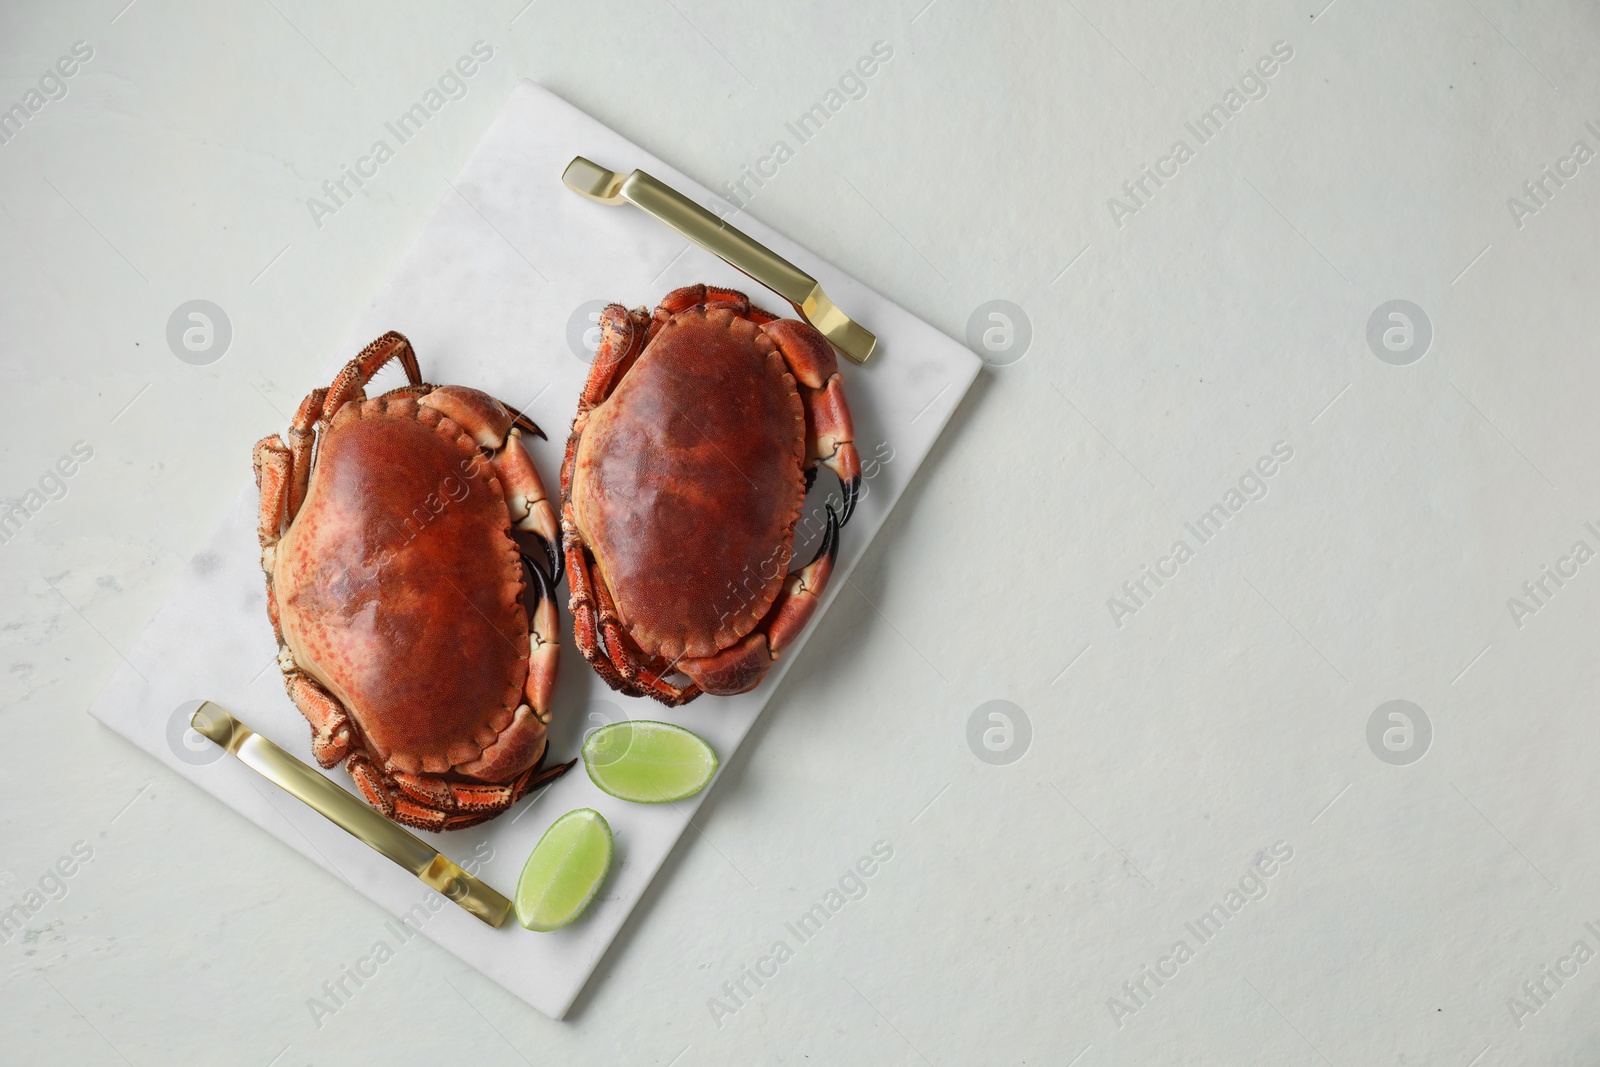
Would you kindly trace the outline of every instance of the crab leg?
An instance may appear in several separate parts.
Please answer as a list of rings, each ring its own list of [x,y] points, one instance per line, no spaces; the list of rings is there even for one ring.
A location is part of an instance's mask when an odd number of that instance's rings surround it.
[[[281,655],[284,649],[281,625],[273,587],[273,577],[276,548],[281,536],[291,476],[292,456],[278,435],[271,435],[257,443],[254,450],[253,463],[259,495],[258,516],[258,541],[261,547],[261,564],[265,577],[268,614]]]
[[[618,654],[625,646],[625,633],[617,613],[614,599],[603,580],[596,578],[592,582],[597,605],[599,626],[605,645],[618,669],[629,682],[638,685],[638,664],[630,657]]]
[[[607,655],[599,636],[598,608],[582,542],[571,519],[571,508],[568,504],[563,510],[563,546],[569,590],[569,608],[574,618],[574,639],[580,654],[593,665],[610,687],[632,697],[643,694],[628,678],[623,676]]]
[[[725,288],[698,284],[680,288],[666,295],[655,310],[651,335],[674,315],[698,306],[727,308],[742,317],[763,325],[776,320],[776,316],[750,304],[746,294]]]
[[[408,816],[434,824],[423,827],[429,829],[460,828],[503,811],[533,789],[559,776],[576,761],[541,769],[529,768],[510,783],[486,784],[454,782],[399,773],[394,776],[394,799],[397,816]]]
[[[389,331],[371,343],[344,367],[326,392],[321,415],[325,419],[331,419],[345,403],[353,399],[364,398],[364,387],[378,371],[392,359],[400,358],[408,380],[413,385],[422,384],[422,378],[415,353],[408,339],[398,331]]]
[[[291,476],[284,518],[285,527],[294,519],[304,501],[308,488],[315,437],[315,425],[325,400],[326,389],[317,388],[306,396],[299,407],[288,431],[291,462]]]
[[[370,806],[391,818],[398,818],[394,793],[376,766],[364,752],[350,752],[345,766],[362,796]]]
[[[647,670],[640,661],[640,656],[633,654],[635,647],[623,627],[610,591],[601,577],[590,575],[598,614],[598,621],[604,644],[604,651],[608,659],[631,687],[637,690],[653,690],[652,681],[659,682],[657,676]]]
[[[346,765],[366,803],[402,824],[436,832],[464,828],[485,821],[506,810],[533,789],[564,774],[577,760],[542,768],[536,763],[506,783],[454,781],[402,772],[387,775],[365,752],[351,751]],[[531,739],[525,727],[531,723],[538,732],[538,745],[543,746],[543,726],[524,706],[518,710],[518,719],[501,737],[513,747],[528,744]]]
[[[680,706],[699,695],[701,689],[696,681],[686,686],[679,686],[667,681],[664,675],[679,666],[677,660],[660,668],[649,667],[642,662],[643,654],[629,639],[626,646],[628,654],[633,655],[638,684],[647,688],[648,694],[670,707]]]
[[[263,550],[262,567],[271,575],[271,550],[276,547],[284,527],[292,470],[292,454],[279,435],[274,434],[259,441],[254,448],[253,463],[259,495],[258,528],[258,540]]]
[[[692,686],[686,688],[675,686],[662,676],[673,669],[673,665],[647,657],[623,628],[610,591],[601,580],[595,579],[594,589],[599,602],[601,624],[609,657],[631,684],[670,706],[678,706],[697,695],[699,691]]]
[[[332,768],[351,751],[353,733],[351,723],[341,704],[319,684],[296,667],[285,672],[285,685],[291,699],[312,726],[312,753],[323,768]],[[286,658],[290,658],[286,647],[280,650],[280,663]]]
[[[601,676],[611,688],[628,696],[642,696],[643,692],[620,673],[608,656],[598,637],[595,626],[595,613],[591,603],[580,601],[575,597],[573,601],[574,607],[575,641],[579,651]],[[571,581],[569,572],[569,586]]]
[[[654,327],[642,308],[631,312],[617,303],[604,308],[600,318],[601,339],[583,391],[580,395],[578,411],[579,420],[605,400],[634,363],[646,345],[648,336]],[[575,426],[575,432],[582,429],[579,421]]]
[[[504,811],[534,789],[562,775],[574,765],[576,760],[543,768],[532,766],[509,782],[500,784],[460,782],[398,772],[387,779],[365,755],[352,754],[348,765],[360,791],[369,804],[402,824],[435,832],[465,828],[486,821]]]
[[[573,529],[564,540],[570,597],[569,606],[574,618],[574,638],[579,651],[611,688],[630,696],[650,695],[670,706],[678,706],[698,695],[699,689],[693,685],[682,687],[670,683],[662,676],[675,665],[653,669],[645,664],[643,655],[621,627],[609,592],[598,578],[591,574],[581,539]],[[571,520],[569,506],[564,512]]]

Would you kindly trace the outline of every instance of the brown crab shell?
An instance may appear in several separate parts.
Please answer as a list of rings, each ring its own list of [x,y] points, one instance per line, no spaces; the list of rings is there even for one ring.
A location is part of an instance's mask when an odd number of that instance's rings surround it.
[[[610,396],[591,415],[579,445],[572,480],[575,524],[594,556],[629,635],[645,653],[669,659],[710,656],[737,643],[761,621],[782,588],[805,493],[805,413],[795,381],[773,341],[754,322],[722,307],[678,313],[658,332]]]
[[[398,772],[440,774],[469,765],[511,722],[526,679],[530,628],[520,599],[524,580],[502,488],[471,437],[455,422],[408,397],[346,404],[322,436],[306,500],[276,549],[274,582],[283,634],[297,664],[333,694],[354,718],[372,756]]]

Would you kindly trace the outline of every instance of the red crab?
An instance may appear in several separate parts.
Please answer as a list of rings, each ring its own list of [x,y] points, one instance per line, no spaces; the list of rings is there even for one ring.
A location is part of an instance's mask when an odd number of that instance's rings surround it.
[[[370,806],[406,825],[435,831],[469,827],[504,811],[533,787],[564,772],[571,763],[541,770],[559,652],[553,584],[557,574],[555,514],[520,436],[523,431],[543,436],[533,423],[477,389],[424,384],[408,339],[392,331],[372,343],[344,368],[329,388],[314,390],[300,405],[285,443],[275,434],[256,444],[254,463],[260,498],[259,536],[269,604],[288,694],[312,726],[312,752],[325,769],[343,761]],[[410,384],[369,400],[363,389],[380,367],[398,356]]]
[[[575,416],[561,473],[561,522],[577,647],[612,688],[679,706],[704,692],[731,695],[753,689],[814,612],[834,566],[841,528],[853,512],[860,483],[860,464],[835,353],[811,325],[765,313],[737,291],[696,285],[671,292],[651,314],[613,304],[601,314],[601,341]],[[806,567],[786,575],[803,501],[819,464],[838,475],[843,496],[841,514],[828,505],[826,529],[816,556]]]

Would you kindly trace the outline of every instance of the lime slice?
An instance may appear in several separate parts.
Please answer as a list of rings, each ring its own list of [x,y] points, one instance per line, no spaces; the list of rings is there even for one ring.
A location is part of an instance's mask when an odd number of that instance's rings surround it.
[[[562,928],[582,915],[609,871],[613,850],[611,831],[605,819],[595,810],[584,808],[565,813],[550,826],[533,849],[519,877],[515,897],[515,908],[519,922],[527,929],[543,932]]]
[[[693,732],[672,724],[655,721],[622,721],[595,729],[584,742],[582,753],[589,777],[602,791],[621,799],[642,803],[659,803],[682,799],[698,793],[711,780],[719,761],[710,746]]]

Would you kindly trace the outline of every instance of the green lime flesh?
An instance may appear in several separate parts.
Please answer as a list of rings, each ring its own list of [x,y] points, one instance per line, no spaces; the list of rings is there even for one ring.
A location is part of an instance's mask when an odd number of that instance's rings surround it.
[[[672,724],[654,721],[622,721],[595,729],[584,742],[582,753],[588,776],[601,790],[620,799],[642,803],[659,803],[682,799],[698,793],[711,780],[719,763],[712,748],[693,732]]]
[[[606,820],[595,810],[584,808],[571,811],[558,818],[546,831],[530,854],[517,883],[514,904],[519,923],[527,929],[544,932],[564,927],[582,915],[596,894],[610,868],[613,851],[612,833]]]

